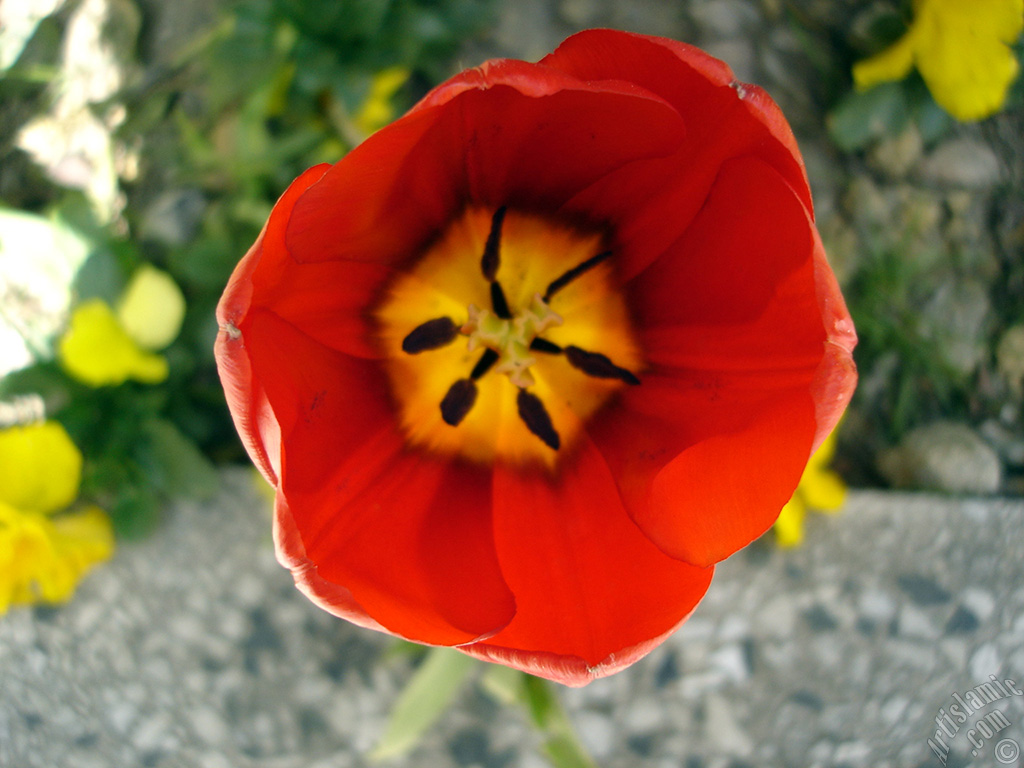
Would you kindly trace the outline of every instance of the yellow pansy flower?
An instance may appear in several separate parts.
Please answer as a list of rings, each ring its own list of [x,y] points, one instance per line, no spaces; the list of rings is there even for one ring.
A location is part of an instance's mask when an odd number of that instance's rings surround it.
[[[18,509],[47,513],[68,507],[77,495],[81,476],[82,455],[59,422],[48,421],[0,430],[0,501]]]
[[[59,603],[70,598],[79,580],[93,565],[110,557],[114,547],[112,526],[106,514],[96,506],[65,513],[53,514],[71,503],[77,495],[81,476],[82,456],[62,426],[55,421],[0,429],[0,615],[11,605],[39,602]]]
[[[1016,41],[1024,26],[1024,0],[918,0],[915,4],[914,19],[907,33],[891,47],[875,56],[854,65],[853,76],[857,89],[864,90],[882,82],[903,79],[915,64],[937,103],[957,119],[963,121],[979,120],[997,112],[1005,101],[1009,87],[1018,73],[1019,65],[1010,46]]]
[[[110,307],[100,299],[91,299],[78,306],[72,313],[69,329],[59,342],[59,353],[62,363],[70,375],[86,384],[95,387],[121,384],[130,379],[146,383],[158,383],[166,379],[169,371],[166,359],[159,355],[144,351],[128,334],[118,321]]]
[[[779,545],[785,547],[799,546],[803,541],[804,536],[803,523],[808,510],[830,513],[839,510],[845,499],[846,487],[839,475],[827,468],[834,454],[836,432],[832,432],[810,458],[792,498],[783,508],[774,525],[775,536]]]
[[[114,547],[113,531],[108,516],[96,506],[52,517],[42,513],[22,511],[0,502],[0,615],[10,606],[39,602],[61,603],[71,598],[79,581],[92,566],[111,557]]]
[[[181,290],[169,274],[146,263],[134,272],[117,305],[117,319],[128,335],[142,348],[154,351],[167,347],[178,336],[185,314],[186,304]]]
[[[391,122],[395,111],[392,102],[393,97],[409,78],[410,72],[404,67],[391,67],[378,72],[373,79],[368,96],[353,121],[364,135],[368,135]]]

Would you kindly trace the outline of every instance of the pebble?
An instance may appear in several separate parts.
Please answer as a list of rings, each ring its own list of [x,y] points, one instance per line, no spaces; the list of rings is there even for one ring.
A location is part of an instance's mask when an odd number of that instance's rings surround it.
[[[705,731],[708,739],[720,750],[726,754],[741,757],[746,757],[753,753],[753,746],[749,738],[737,721],[730,706],[725,699],[718,695],[709,695],[705,701]]]
[[[1008,466],[1016,468],[1024,467],[1024,438],[995,419],[990,419],[983,422],[979,427],[979,434],[996,450]]]
[[[600,760],[608,756],[614,747],[618,731],[611,719],[604,715],[591,711],[584,711],[573,719],[581,742],[594,759]]]
[[[690,5],[690,14],[701,33],[705,44],[712,38],[735,38],[743,36],[743,33],[757,25],[760,19],[756,6],[743,0],[706,0],[702,2],[695,2]]]
[[[997,366],[1000,373],[1005,379],[1018,399],[1024,394],[1024,324],[1018,324],[1007,329],[1002,336],[996,349]]]
[[[878,623],[886,623],[895,615],[896,605],[893,599],[886,593],[877,589],[866,589],[861,594],[858,601],[858,606],[861,616]]]
[[[741,683],[749,678],[750,670],[747,661],[746,655],[742,646],[738,644],[729,644],[717,650],[710,655],[709,660],[712,668],[721,673],[724,679],[733,683]]]
[[[563,20],[574,26],[582,28],[592,25],[604,10],[601,3],[597,0],[562,0],[558,7],[559,13]]]
[[[987,622],[992,615],[996,608],[996,601],[992,594],[985,590],[973,587],[969,587],[962,592],[961,598],[961,602],[974,613],[982,623]]]
[[[951,282],[944,281],[921,311],[921,331],[924,336],[935,342],[934,348],[953,369],[966,376],[974,372],[987,354],[987,327],[992,311],[992,305],[986,286],[978,280],[964,279]]]
[[[923,156],[923,142],[920,132],[914,124],[910,123],[901,131],[894,135],[885,135],[874,145],[869,154],[869,162],[873,170],[890,179],[900,181],[912,172]]]
[[[147,208],[143,215],[140,231],[141,239],[157,241],[169,246],[181,246],[193,241],[200,225],[206,208],[206,200],[200,191],[195,189],[178,189],[163,191]]]
[[[953,138],[943,142],[924,159],[921,166],[921,176],[924,181],[942,187],[959,187],[969,189],[984,189],[994,186],[1000,182],[1002,177],[1001,160],[989,146],[972,138]]]
[[[898,626],[900,635],[907,637],[914,637],[928,639],[934,639],[938,637],[939,633],[937,628],[925,612],[911,604],[906,604],[901,609]]]
[[[723,61],[730,66],[736,79],[744,83],[750,83],[756,81],[756,57],[753,45],[750,41],[742,39],[738,40],[717,41],[706,44],[704,48],[707,53]]]
[[[998,491],[1001,483],[1001,463],[995,451],[968,427],[960,423],[940,421],[912,430],[897,447],[881,455],[879,468],[889,481],[898,487],[910,487],[957,493],[991,494]]]
[[[969,670],[972,679],[977,680],[979,684],[987,681],[990,674],[998,676],[1004,671],[1005,665],[1004,660],[998,650],[997,646],[993,643],[986,643],[975,650],[969,661]]]

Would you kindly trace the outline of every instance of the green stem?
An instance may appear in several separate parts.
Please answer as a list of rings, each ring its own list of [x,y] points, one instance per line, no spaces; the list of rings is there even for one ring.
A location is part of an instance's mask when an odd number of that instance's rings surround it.
[[[529,675],[524,675],[523,688],[526,706],[535,724],[545,737],[544,751],[553,768],[597,768],[596,764],[583,748],[567,715],[552,687],[546,680]]]

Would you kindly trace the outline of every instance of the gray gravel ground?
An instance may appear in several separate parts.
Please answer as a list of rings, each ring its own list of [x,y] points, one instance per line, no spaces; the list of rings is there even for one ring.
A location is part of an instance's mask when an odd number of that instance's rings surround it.
[[[745,766],[938,766],[927,742],[953,703],[994,676],[1024,684],[1024,502],[855,491],[841,516],[812,518],[805,548],[785,552],[762,540],[723,564],[704,603],[686,626],[650,657],[618,675],[563,694],[582,740],[604,768],[741,768]],[[112,563],[91,575],[65,609],[12,610],[0,623],[0,765],[12,768],[171,767],[228,768],[353,768],[362,765],[412,667],[407,657],[387,653],[391,640],[334,619],[305,601],[270,552],[268,504],[247,470],[224,473],[222,495],[207,505],[181,503],[170,511],[166,528],[144,543],[123,546]],[[519,711],[503,711],[471,685],[418,749],[395,766],[541,768],[538,740]],[[963,726],[948,720],[949,765],[1001,766],[992,751],[1024,742],[1024,695],[994,701]],[[975,720],[998,709],[1011,725],[987,738]],[[985,748],[972,759],[969,728]]]

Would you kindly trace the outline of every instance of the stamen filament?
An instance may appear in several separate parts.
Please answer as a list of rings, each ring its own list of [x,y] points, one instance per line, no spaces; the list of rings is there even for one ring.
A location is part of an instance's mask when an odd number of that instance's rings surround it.
[[[595,255],[576,266],[568,270],[549,284],[546,289],[543,299],[547,303],[554,294],[611,256],[613,252],[608,250]]]
[[[493,281],[490,285],[490,291],[493,311],[499,318],[506,319],[511,319],[512,315],[503,290],[499,282]]]
[[[501,231],[507,208],[502,205],[493,215],[490,229],[481,261],[481,266],[484,278],[490,282],[495,281],[500,262]]]
[[[550,354],[561,354],[563,351],[562,347],[545,339],[537,337],[533,339],[530,345],[530,350]]]
[[[469,377],[475,381],[483,377],[499,359],[499,354],[494,350],[488,347],[474,367]]]

